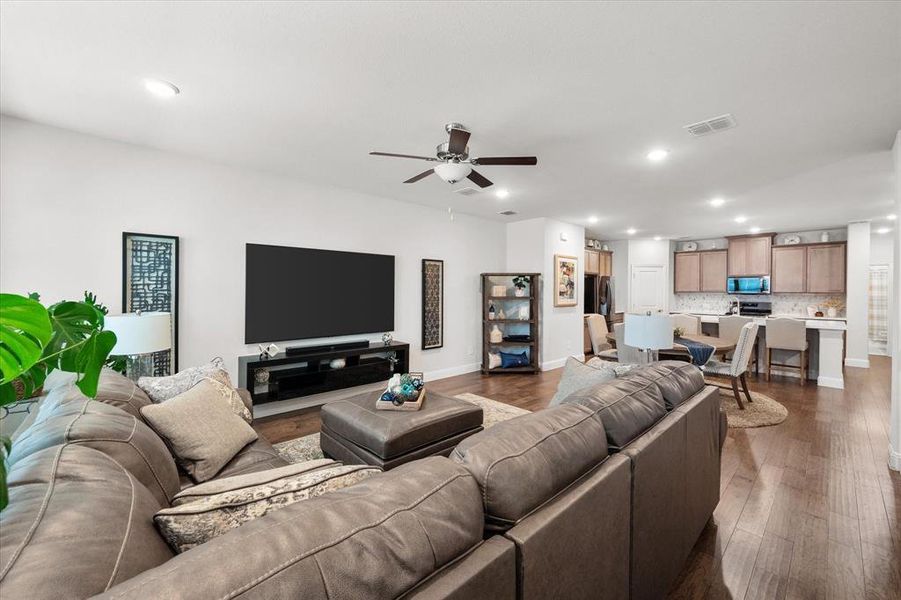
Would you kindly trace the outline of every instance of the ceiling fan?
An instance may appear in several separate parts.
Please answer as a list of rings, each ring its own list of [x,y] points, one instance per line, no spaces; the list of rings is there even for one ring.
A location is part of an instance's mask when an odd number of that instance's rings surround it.
[[[447,123],[445,129],[449,135],[449,140],[437,146],[436,157],[381,152],[373,151],[369,155],[415,159],[441,163],[433,168],[419,174],[403,182],[406,183],[415,183],[434,173],[447,182],[452,184],[467,178],[482,188],[492,186],[492,182],[472,168],[473,165],[481,166],[500,165],[515,165],[532,166],[537,164],[537,158],[533,156],[509,157],[491,157],[469,158],[469,149],[467,145],[471,133],[458,123]]]

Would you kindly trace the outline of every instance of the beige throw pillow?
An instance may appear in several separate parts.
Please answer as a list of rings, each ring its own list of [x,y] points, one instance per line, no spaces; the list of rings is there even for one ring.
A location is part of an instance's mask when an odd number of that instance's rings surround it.
[[[258,438],[257,434],[245,421],[236,415],[222,399],[220,391],[209,380],[204,380],[185,392],[163,403],[141,407],[141,413],[146,422],[166,441],[176,459],[188,475],[196,482],[202,482],[211,478],[244,447]]]
[[[138,387],[146,393],[154,403],[160,403],[171,399],[189,390],[203,380],[210,380],[215,382],[223,398],[237,415],[241,416],[247,423],[252,423],[252,415],[232,385],[229,374],[223,367],[222,359],[216,358],[209,364],[196,367],[190,367],[170,376],[158,377],[140,377],[137,382]]]
[[[285,506],[349,486],[380,472],[380,468],[367,465],[345,465],[329,459],[321,459],[250,474],[219,479],[184,490],[173,499],[173,507],[164,509],[155,514],[154,521],[162,536],[175,552],[183,552],[254,519]]]

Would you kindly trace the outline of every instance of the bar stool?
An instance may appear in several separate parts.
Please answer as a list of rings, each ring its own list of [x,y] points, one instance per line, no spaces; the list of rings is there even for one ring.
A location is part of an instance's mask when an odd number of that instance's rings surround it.
[[[692,315],[672,314],[673,328],[679,328],[683,329],[685,335],[698,335],[701,333],[700,318]]]
[[[808,352],[808,343],[806,337],[806,325],[804,321],[790,318],[766,318],[766,335],[767,381],[770,380],[772,365],[785,368],[799,369],[802,386],[806,384],[809,357]],[[772,362],[772,350],[780,350],[796,352],[800,353],[800,361],[798,366]]]
[[[719,318],[719,325],[718,337],[723,340],[736,344],[741,330],[744,325],[753,321],[752,317],[747,317],[732,315],[730,316],[724,316]],[[759,355],[758,346],[755,338],[752,351],[754,353],[752,358],[755,375],[759,373]],[[735,353],[732,352],[733,358]]]

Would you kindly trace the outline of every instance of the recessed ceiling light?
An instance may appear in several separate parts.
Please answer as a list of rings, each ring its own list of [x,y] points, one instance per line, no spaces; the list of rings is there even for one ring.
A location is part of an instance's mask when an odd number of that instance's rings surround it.
[[[762,230],[760,229],[762,228],[754,226],[756,227],[752,227],[749,229],[750,233],[758,233]]]
[[[884,227],[876,230],[876,233],[880,234],[884,234],[888,233],[892,231],[892,229]]]
[[[589,217],[588,218],[588,222],[592,224],[597,223],[599,219],[595,216],[591,216]]]
[[[739,215],[734,218],[734,221],[739,224],[743,223],[747,221],[747,217],[743,216],[744,215]]]
[[[659,236],[654,236],[653,240],[656,241],[661,241],[662,239],[662,237],[658,235]]]
[[[714,207],[718,207],[722,206],[725,202],[724,198],[720,197],[715,197],[709,201],[709,204]]]
[[[895,214],[890,214],[885,217],[889,220],[891,220],[893,221],[897,219],[897,215]]]
[[[629,235],[633,235],[638,231],[634,228],[630,228],[625,232]]]
[[[652,150],[646,155],[648,160],[655,162],[659,162],[665,160],[669,154],[669,150],[658,148]]]
[[[504,199],[508,197],[510,192],[506,189],[503,188],[499,189],[495,192],[496,197],[500,199]]]
[[[158,79],[149,78],[144,80],[144,86],[149,92],[159,97],[166,98],[170,98],[179,94],[180,92],[179,88],[170,82]]]

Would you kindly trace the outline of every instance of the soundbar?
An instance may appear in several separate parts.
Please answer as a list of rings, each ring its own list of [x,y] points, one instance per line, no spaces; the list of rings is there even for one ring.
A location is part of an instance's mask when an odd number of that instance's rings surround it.
[[[365,340],[356,341],[312,346],[300,346],[288,347],[285,352],[287,356],[294,356],[309,353],[323,352],[364,348],[369,347],[369,342]]]

